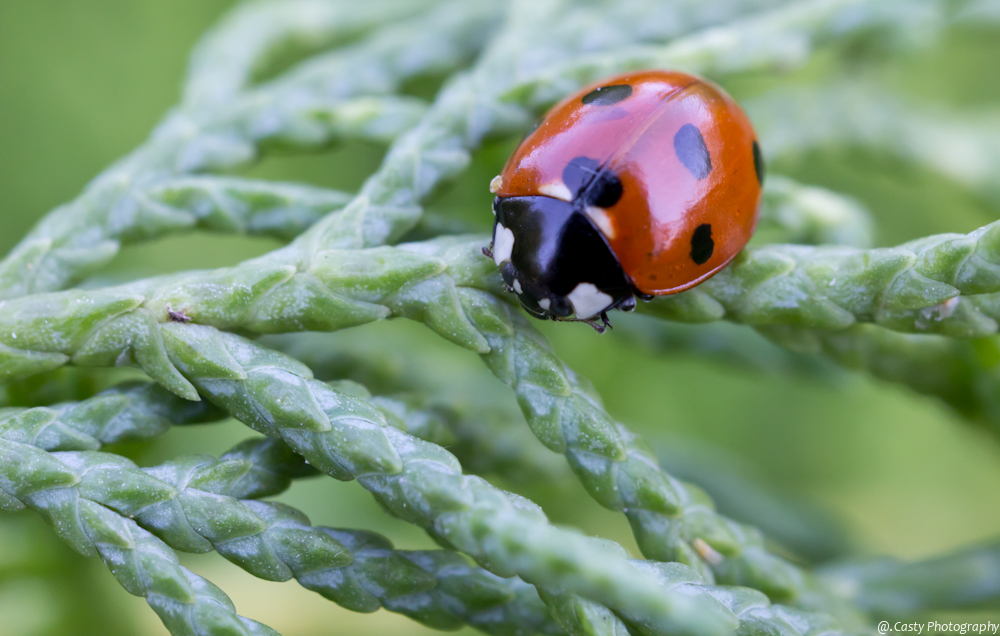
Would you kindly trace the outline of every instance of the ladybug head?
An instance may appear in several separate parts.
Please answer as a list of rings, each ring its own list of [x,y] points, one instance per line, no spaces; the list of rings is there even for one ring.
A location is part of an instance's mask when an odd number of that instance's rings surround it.
[[[590,219],[572,203],[545,196],[526,196],[522,197],[497,197],[493,204],[495,219],[491,252],[508,289],[517,294],[520,302],[531,315],[541,319],[589,321],[615,307],[634,307],[633,289],[606,240]]]

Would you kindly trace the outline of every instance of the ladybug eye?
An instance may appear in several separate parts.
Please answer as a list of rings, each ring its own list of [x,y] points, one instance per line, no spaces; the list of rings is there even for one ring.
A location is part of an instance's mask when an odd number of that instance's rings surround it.
[[[624,100],[631,96],[633,91],[632,86],[625,84],[619,84],[596,88],[585,95],[581,98],[581,102],[586,105],[594,105],[601,106],[614,104]]]

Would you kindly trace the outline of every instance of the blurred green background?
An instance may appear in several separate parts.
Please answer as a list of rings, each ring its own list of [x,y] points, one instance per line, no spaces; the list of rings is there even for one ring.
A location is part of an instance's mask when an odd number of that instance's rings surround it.
[[[658,355],[614,333],[600,338],[584,325],[541,325],[567,363],[596,383],[611,413],[663,446],[675,435],[725,449],[727,467],[776,491],[827,511],[857,552],[918,558],[1000,535],[1000,449],[994,437],[972,427],[935,401],[850,374],[763,373],[692,355]],[[47,210],[71,198],[106,165],[138,145],[177,98],[190,47],[230,3],[222,0],[177,0],[167,3],[103,0],[76,2],[0,0],[0,245],[6,252]],[[64,546],[31,511],[0,517],[0,636],[56,634],[166,634],[144,602],[123,592],[99,561],[84,559]],[[772,170],[855,195],[877,214],[879,244],[890,244],[936,232],[968,231],[996,219],[999,206],[931,172],[868,149],[841,147],[778,160]],[[904,59],[882,60],[881,78],[918,100],[942,106],[995,112],[1000,98],[1000,31],[970,26],[950,32],[936,46],[913,52]],[[288,636],[314,634],[423,634],[432,632],[393,614],[354,615],[294,585],[257,581],[215,555],[182,556],[183,563],[224,588],[244,615],[263,621]],[[511,396],[487,373],[475,356],[442,342],[419,325],[399,321],[323,337],[335,349],[406,353],[406,364],[422,370],[429,382],[452,394],[513,408]],[[283,499],[305,510],[315,523],[378,530],[406,549],[432,546],[422,533],[383,514],[360,486],[323,479],[296,485]],[[270,240],[191,235],[124,250],[112,267],[129,275],[226,265],[276,247]],[[378,165],[382,148],[353,145],[310,156],[267,159],[247,174],[353,189]],[[635,550],[625,519],[600,508],[571,482],[548,484],[501,484],[539,501],[554,520],[608,536]],[[442,213],[460,215],[484,230],[490,221],[486,185],[513,146],[509,139],[485,147],[464,179],[430,206]],[[121,449],[144,466],[190,452],[219,453],[248,435],[240,424],[173,431],[158,443]],[[730,89],[752,93],[757,80],[751,77]]]

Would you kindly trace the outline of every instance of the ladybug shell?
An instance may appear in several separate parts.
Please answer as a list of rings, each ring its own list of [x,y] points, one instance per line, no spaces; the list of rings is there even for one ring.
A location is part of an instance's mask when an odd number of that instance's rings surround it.
[[[563,181],[564,169],[573,160],[608,169],[621,181],[620,197],[605,208],[588,208],[588,214],[598,227],[638,292],[651,295],[672,294],[697,285],[726,265],[749,241],[757,220],[764,166],[752,126],[738,105],[719,87],[695,76],[669,71],[647,71],[610,78],[585,88],[555,106],[508,160],[495,193],[500,197],[547,196],[569,200],[576,195]]]

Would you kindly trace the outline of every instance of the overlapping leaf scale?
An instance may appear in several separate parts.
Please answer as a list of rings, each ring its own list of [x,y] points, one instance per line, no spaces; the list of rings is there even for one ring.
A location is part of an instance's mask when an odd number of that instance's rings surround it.
[[[223,233],[238,233],[266,235],[285,240],[292,240],[325,215],[343,207],[352,197],[347,193],[295,183],[285,183],[228,177],[198,175],[169,179],[134,195],[137,206],[134,216],[113,220],[109,231],[126,243],[155,238],[171,232],[196,228]]]
[[[172,426],[213,421],[223,417],[222,413],[203,402],[193,402],[182,399],[157,385],[146,382],[131,382],[121,384],[84,400],[45,407],[0,409],[0,437],[46,450],[97,450],[106,445],[124,441],[153,438],[163,434]]]
[[[838,331],[859,322],[871,322],[900,332],[939,333],[955,337],[979,337],[997,332],[996,310],[990,301],[1000,285],[1000,225],[990,224],[966,235],[954,234],[934,235],[895,247],[865,250],[847,247],[770,245],[746,249],[724,271],[692,291],[655,300],[641,309],[658,316],[688,322],[707,322],[724,318],[753,325],[790,325]]]

